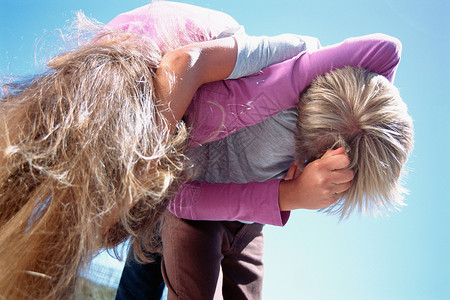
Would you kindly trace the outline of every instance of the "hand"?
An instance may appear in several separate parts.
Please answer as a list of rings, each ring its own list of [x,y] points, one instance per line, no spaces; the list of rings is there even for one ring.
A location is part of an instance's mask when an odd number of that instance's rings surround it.
[[[350,161],[343,148],[327,151],[321,158],[314,161],[307,165],[302,172],[296,166],[291,165],[286,176],[285,180],[280,183],[279,196],[280,209],[283,211],[298,209],[321,209],[332,205],[342,197],[345,191],[349,188],[354,175],[353,171],[347,168]]]

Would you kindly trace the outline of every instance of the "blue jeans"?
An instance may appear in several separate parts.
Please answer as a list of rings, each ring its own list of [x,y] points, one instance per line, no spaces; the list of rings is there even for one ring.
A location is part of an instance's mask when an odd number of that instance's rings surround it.
[[[165,287],[161,271],[161,255],[152,254],[152,256],[155,260],[153,263],[141,264],[136,261],[133,254],[133,249],[131,246],[127,257],[127,261],[124,267],[115,299],[118,300],[142,300],[146,299],[151,300],[161,300],[164,288]]]

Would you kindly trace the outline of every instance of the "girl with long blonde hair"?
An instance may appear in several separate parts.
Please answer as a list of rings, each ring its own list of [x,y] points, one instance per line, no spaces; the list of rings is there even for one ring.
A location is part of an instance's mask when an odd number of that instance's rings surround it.
[[[97,25],[80,15],[77,26],[92,32],[94,37],[74,50],[59,55],[49,61],[48,71],[29,80],[5,85],[0,105],[0,297],[8,299],[59,299],[71,297],[79,270],[85,267],[100,249],[113,247],[131,237],[138,252],[153,249],[160,214],[165,209],[167,200],[176,188],[183,166],[183,151],[187,137],[187,130],[183,123],[177,124],[197,89],[202,83],[226,78],[232,71],[235,63],[237,47],[233,37],[198,44],[194,43],[212,39],[210,32],[198,30],[181,41],[167,38],[185,31],[185,23],[173,24],[160,30],[168,36],[157,41],[143,34]],[[165,10],[164,6],[158,11],[154,5],[147,8],[156,15]],[[174,49],[188,44],[193,44],[179,49]]]

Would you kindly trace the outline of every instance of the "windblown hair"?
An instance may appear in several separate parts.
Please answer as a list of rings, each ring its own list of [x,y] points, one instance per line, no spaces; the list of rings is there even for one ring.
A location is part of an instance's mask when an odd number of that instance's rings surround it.
[[[160,217],[183,169],[183,154],[187,133],[183,124],[179,124],[176,133],[172,132],[160,111],[154,91],[154,75],[163,53],[151,40],[125,33],[109,32],[105,27],[97,27],[94,41],[56,57],[49,62],[50,71],[24,82],[5,85],[0,104],[0,299],[66,299],[71,297],[78,273],[100,249],[113,247],[131,237],[139,255],[143,250],[152,251],[153,240]],[[120,221],[105,234],[101,230],[104,218],[117,209],[120,213]]]
[[[302,94],[299,104],[298,132],[296,138],[298,161],[309,162],[321,157],[328,149],[344,147],[351,160],[349,168],[353,170],[355,175],[350,187],[339,201],[324,211],[341,214],[341,219],[348,217],[356,207],[362,212],[376,215],[388,210],[397,209],[404,204],[403,199],[406,192],[401,183],[401,178],[406,163],[413,146],[413,122],[407,111],[407,107],[400,97],[398,89],[384,77],[361,68],[345,67],[330,72],[315,79],[309,88]]]

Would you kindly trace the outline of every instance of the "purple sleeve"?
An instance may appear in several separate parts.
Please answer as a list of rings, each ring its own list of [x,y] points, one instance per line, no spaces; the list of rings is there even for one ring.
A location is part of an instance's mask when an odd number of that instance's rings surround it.
[[[360,66],[373,72],[383,75],[393,82],[397,66],[400,60],[401,44],[397,39],[383,34],[374,34],[356,38],[350,38],[340,43],[311,52],[303,52],[294,58],[267,68],[256,75],[235,80],[221,81],[203,85],[196,94],[185,116],[185,122],[192,127],[191,136],[193,145],[220,139],[231,134],[244,127],[256,124],[279,112],[296,106],[301,93],[316,77],[334,69],[346,66]]]
[[[193,220],[228,221],[246,221],[279,226],[283,226],[288,220],[290,212],[280,212],[278,201],[278,188],[280,179],[274,179],[266,182],[252,182],[245,184],[227,183],[223,184],[217,183],[202,183],[194,181],[184,184],[175,198],[170,201],[169,210],[175,215],[180,218]]]

